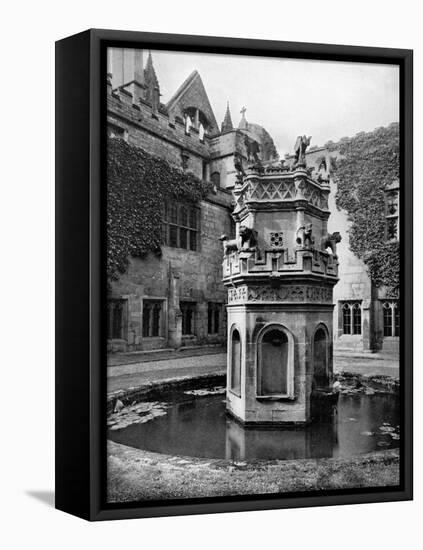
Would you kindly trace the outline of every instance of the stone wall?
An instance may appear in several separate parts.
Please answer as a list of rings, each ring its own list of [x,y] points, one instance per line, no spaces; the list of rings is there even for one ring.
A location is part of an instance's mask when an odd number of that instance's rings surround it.
[[[192,172],[199,178],[203,179],[203,162],[208,163],[210,159],[210,155],[206,137],[200,140],[198,131],[193,128],[187,134],[183,122],[171,121],[167,115],[160,113],[154,113],[149,105],[127,103],[121,100],[119,95],[114,94],[108,96],[108,122],[127,132],[128,143],[142,148],[149,153],[165,159],[177,167],[183,168],[183,153],[187,159],[186,169]]]
[[[228,208],[202,200],[200,219],[200,244],[198,252],[194,252],[179,248],[163,247],[163,256],[159,258],[150,253],[146,258],[131,258],[127,270],[118,281],[112,283],[111,297],[128,300],[128,335],[126,349],[157,349],[177,346],[181,344],[208,343],[224,343],[226,334],[225,311],[227,293],[222,284],[222,245],[218,238],[221,233],[231,234],[231,221]],[[163,301],[163,316],[160,337],[142,338],[143,316],[143,303],[144,299],[157,299]],[[196,303],[196,312],[194,322],[194,337],[181,338],[180,314],[180,301]],[[220,328],[218,334],[208,335],[208,302],[223,304],[221,309]],[[110,349],[121,349],[122,343],[115,343]]]
[[[374,351],[385,350],[397,353],[399,349],[399,337],[383,338],[383,320],[382,301],[385,297],[385,288],[376,289],[372,284],[365,263],[350,250],[349,241],[349,231],[351,224],[348,219],[348,213],[336,207],[336,199],[337,187],[332,178],[330,180],[329,209],[331,213],[328,222],[328,233],[339,231],[342,236],[342,241],[336,246],[339,260],[339,282],[334,288],[334,340],[335,348],[359,351]],[[343,334],[341,305],[346,301],[356,301],[362,302],[362,331],[360,335]],[[339,157],[339,151],[328,151],[325,147],[312,150],[307,153],[307,162],[309,166],[314,166],[316,175],[319,159],[324,156],[329,167],[330,157]]]
[[[223,234],[232,235],[233,225],[230,215],[232,195],[223,189],[219,189],[200,205],[199,234],[198,252],[163,245],[161,258],[150,254],[144,258],[130,258],[128,269],[111,287],[110,298],[125,300],[124,331],[125,338],[121,341],[110,341],[109,350],[157,349],[195,343],[225,342],[227,293],[222,284],[222,244],[218,238]],[[162,112],[156,112],[145,102],[134,103],[132,95],[126,90],[111,93],[109,88],[108,101],[108,125],[118,132],[122,131],[129,144],[140,147],[149,153],[163,158],[173,165],[194,173],[199,179],[208,179],[215,168],[210,167],[211,138],[205,136],[201,140],[197,130],[192,127],[188,133],[181,119]],[[160,336],[143,337],[143,300],[159,300],[162,305],[160,325]],[[194,337],[182,337],[182,324],[180,306],[180,301],[195,302]],[[218,334],[208,335],[208,302],[221,304],[220,326]]]
[[[369,350],[373,348],[372,335],[371,316],[372,286],[364,262],[351,251],[349,245],[349,233],[350,223],[346,212],[338,209],[335,204],[336,186],[331,180],[331,193],[329,197],[329,207],[331,215],[328,221],[328,232],[340,231],[343,240],[336,246],[339,259],[339,281],[334,290],[334,301],[335,305],[334,316],[334,325],[335,345],[339,348],[346,348],[358,350]],[[343,334],[342,327],[342,315],[341,308],[344,301],[360,301],[362,305],[362,335],[351,335]]]

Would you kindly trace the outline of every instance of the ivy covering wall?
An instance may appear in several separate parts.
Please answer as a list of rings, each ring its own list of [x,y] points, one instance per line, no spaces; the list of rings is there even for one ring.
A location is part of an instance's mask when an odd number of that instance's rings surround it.
[[[351,138],[344,138],[337,143],[329,142],[326,146],[332,151],[337,150],[339,154],[334,173],[334,179],[338,186],[336,201],[338,207],[347,211],[349,219],[352,223],[349,233],[350,249],[367,264],[371,281],[378,287],[385,286],[388,297],[396,298],[399,294],[400,262],[399,242],[387,242],[385,235],[385,199],[384,186],[389,184],[399,177],[399,123],[394,123],[389,126],[367,133],[361,133]]]
[[[130,145],[122,139],[109,139],[107,151],[107,275],[109,281],[116,280],[126,271],[130,257],[142,257],[151,252],[160,256],[163,242],[162,225],[163,207],[166,201],[179,201],[187,203],[195,203],[204,198],[211,190],[211,184],[200,180],[191,173],[182,171],[172,166],[165,160],[151,155],[142,149]]]

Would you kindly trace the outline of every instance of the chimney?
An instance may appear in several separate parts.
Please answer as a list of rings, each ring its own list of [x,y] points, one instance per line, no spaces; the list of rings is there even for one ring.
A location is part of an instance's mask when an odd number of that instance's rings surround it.
[[[142,85],[144,84],[144,78],[143,55],[143,50],[134,50],[134,76],[133,80]]]
[[[112,59],[112,48],[108,48],[107,51],[107,91],[109,95],[112,91],[113,68]]]
[[[133,63],[132,68],[131,83],[128,89],[132,94],[134,103],[138,104],[140,98],[144,98],[145,93],[144,88],[144,78],[143,55],[143,50],[137,49],[132,49],[132,61]]]

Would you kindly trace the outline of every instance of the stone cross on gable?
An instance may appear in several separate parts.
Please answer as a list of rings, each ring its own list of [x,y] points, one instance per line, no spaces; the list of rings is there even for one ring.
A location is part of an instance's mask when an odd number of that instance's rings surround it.
[[[241,112],[242,116],[246,116],[245,115],[246,110],[247,110],[245,106],[240,110],[240,114]]]

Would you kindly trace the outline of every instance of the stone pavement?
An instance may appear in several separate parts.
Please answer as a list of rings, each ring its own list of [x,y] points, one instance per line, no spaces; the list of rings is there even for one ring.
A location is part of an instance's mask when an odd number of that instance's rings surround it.
[[[195,348],[178,351],[172,350],[165,350],[160,352],[115,354],[110,356],[108,362],[108,392],[135,387],[145,383],[194,376],[218,374],[223,374],[226,370],[226,351],[218,347],[208,347],[204,348]],[[399,376],[399,367],[398,358],[392,355],[382,354],[350,353],[343,351],[334,353],[334,372],[350,372],[355,374]]]
[[[160,359],[153,361],[141,362],[108,367],[108,392],[134,387],[145,383],[177,378],[210,374],[223,374],[226,370],[226,352],[209,354],[186,357]]]
[[[131,352],[110,354],[108,358],[108,366],[113,366],[126,365],[138,363],[153,362],[175,359],[179,359],[183,357],[192,357],[224,353],[227,351],[224,347],[217,345],[211,346],[198,346],[186,348],[181,348],[180,350],[170,349],[159,350],[147,352]]]

